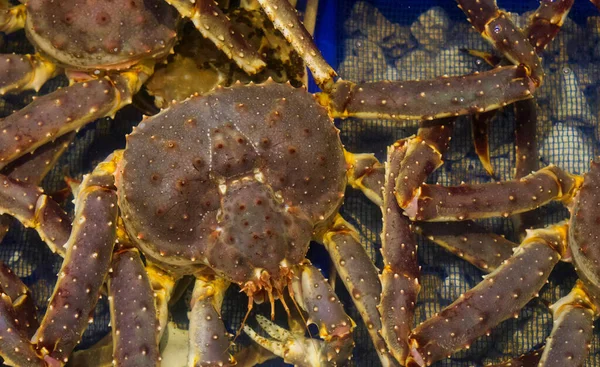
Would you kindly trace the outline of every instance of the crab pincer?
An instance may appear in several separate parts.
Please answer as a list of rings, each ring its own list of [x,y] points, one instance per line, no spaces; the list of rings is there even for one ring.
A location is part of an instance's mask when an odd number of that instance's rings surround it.
[[[550,165],[518,180],[470,185],[466,184],[450,187],[446,187],[439,185],[422,185],[410,203],[404,207],[406,213],[412,220],[423,221],[450,221],[501,216],[507,217],[509,215],[533,210],[553,200],[569,201],[581,184],[581,178],[563,171],[556,166]]]
[[[353,321],[345,312],[341,303],[319,270],[306,261],[295,268],[296,273],[292,281],[293,296],[297,303],[308,315],[307,323],[317,324],[321,340],[306,338],[302,335],[297,335],[279,327],[263,318],[257,318],[260,325],[274,339],[269,339],[262,337],[246,325],[243,330],[258,344],[284,359],[288,363],[304,366],[343,365],[351,358],[354,344],[352,334],[355,325]]]
[[[58,74],[58,69],[54,63],[48,61],[39,54],[26,55],[8,54],[0,54],[0,96],[10,92],[17,93],[24,90],[32,89],[38,91],[45,82]]]
[[[381,236],[382,245],[381,252],[383,256],[384,266],[380,277],[382,287],[381,300],[378,307],[381,318],[382,327],[381,334],[386,342],[391,353],[400,363],[404,362],[409,352],[408,337],[412,328],[417,296],[421,287],[419,283],[419,268],[417,260],[417,245],[408,220],[402,213],[402,209],[398,206],[394,192],[402,162],[407,154],[407,146],[406,141],[400,141],[388,148],[388,156],[386,164],[386,175],[383,193],[383,204],[381,208],[383,216],[383,226]]]
[[[108,279],[108,286],[113,342],[113,366],[136,366],[145,367],[159,364],[158,335],[158,323],[154,298],[148,277],[137,249],[129,248],[116,251],[112,257],[111,268]]]
[[[112,253],[116,238],[117,208],[117,198],[112,188],[87,185],[79,189],[75,204],[76,210],[73,228],[66,245],[67,252],[47,310],[39,328],[33,338],[42,353],[65,363],[80,339],[98,300],[98,295],[109,269]]]
[[[548,228],[529,231],[527,236],[511,257],[476,286],[462,295],[453,303],[445,308],[438,314],[416,327],[410,335],[410,352],[406,366],[428,366],[436,361],[447,357],[456,351],[468,347],[477,338],[488,333],[490,329],[505,320],[518,314],[519,310],[530,300],[538,294],[557,262],[565,255],[567,248],[567,224],[558,224]]]

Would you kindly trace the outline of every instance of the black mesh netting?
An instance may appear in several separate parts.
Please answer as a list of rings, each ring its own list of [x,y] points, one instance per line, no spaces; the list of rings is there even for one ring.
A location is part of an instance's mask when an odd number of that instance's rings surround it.
[[[386,0],[374,1],[335,1],[335,27],[318,25],[317,30],[335,31],[336,50],[334,64],[343,78],[358,81],[423,79],[445,74],[459,75],[487,69],[488,65],[463,52],[464,48],[490,51],[491,47],[473,30],[453,1]],[[536,93],[538,108],[538,142],[541,165],[553,163],[570,172],[580,174],[586,171],[590,160],[598,151],[598,85],[600,81],[600,13],[587,1],[577,1],[574,8],[558,36],[544,53],[544,65],[547,75],[544,86]],[[560,263],[537,299],[530,302],[517,319],[510,319],[473,344],[469,350],[458,353],[435,366],[474,366],[523,353],[541,344],[553,326],[548,305],[569,292],[576,279],[572,266]],[[141,118],[141,113],[130,105],[118,113],[114,120],[102,119],[79,131],[76,139],[43,183],[47,192],[58,192],[65,187],[64,176],[78,178],[115,149],[124,147],[125,136]],[[448,304],[481,280],[483,272],[421,238],[419,250],[423,288],[418,301],[416,322],[421,322]],[[0,259],[9,265],[31,288],[42,315],[60,266],[60,258],[50,252],[33,231],[24,230],[15,223],[0,247]],[[385,146],[416,132],[416,122],[364,121],[352,119],[338,122],[346,149],[355,152],[375,152],[379,159],[384,159]],[[468,118],[460,118],[444,165],[429,180],[445,184],[491,181],[474,152]],[[382,212],[359,192],[349,189],[341,213],[361,231],[363,242],[380,266],[379,249]],[[514,120],[511,108],[499,113],[490,131],[491,158],[498,180],[511,179],[514,165]],[[338,282],[336,290],[351,316],[358,324],[355,334],[356,345],[353,365],[377,367],[380,363],[358,314],[342,284]],[[229,289],[222,315],[231,332],[235,332],[246,310],[247,300],[234,289]],[[86,332],[81,347],[89,347],[109,331],[108,305],[103,298],[99,303],[94,320]],[[0,39],[0,53],[27,53],[33,51],[21,31]],[[517,24],[523,25],[527,17],[518,15],[538,8],[538,0],[500,1],[499,5],[514,13]],[[4,116],[30,102],[35,93],[29,92],[0,98],[0,115]],[[490,230],[514,239],[511,220],[496,219],[482,222]],[[546,224],[566,218],[568,212],[558,203],[542,208]],[[600,339],[597,331],[586,366],[600,366]],[[172,308],[173,318],[183,328],[186,323],[186,307],[184,298]],[[329,264],[326,253],[315,244],[308,256],[326,270]],[[44,94],[66,84],[66,79],[59,77],[47,83],[38,94]],[[242,345],[248,342],[242,335],[237,342]],[[259,306],[256,311],[265,314],[265,309]],[[336,0],[322,0],[322,6],[328,3]]]

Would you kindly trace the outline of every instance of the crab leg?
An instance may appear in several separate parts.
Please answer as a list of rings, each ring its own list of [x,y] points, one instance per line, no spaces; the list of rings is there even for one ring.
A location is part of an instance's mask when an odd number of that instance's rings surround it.
[[[8,295],[0,292],[0,341],[0,355],[3,359],[4,364],[10,366],[35,366],[46,367],[47,365],[40,355],[38,355],[34,347],[29,341],[27,335],[21,330],[20,326],[16,321],[18,318],[18,313],[14,310],[11,299]]]
[[[519,245],[508,240],[501,236],[490,232],[470,221],[465,221],[461,222],[451,222],[441,223],[419,222],[413,225],[413,230],[417,233],[424,235],[430,240],[486,272],[491,272],[498,268],[504,261],[512,256],[514,248]]]
[[[0,54],[0,96],[9,93],[17,93],[24,90],[32,89],[38,91],[47,80],[57,75],[60,71],[55,64],[49,61],[38,54],[27,55],[7,54]]]
[[[378,307],[382,322],[382,329],[381,333],[391,352],[399,363],[404,363],[409,351],[408,338],[413,325],[414,313],[417,296],[421,287],[419,283],[419,268],[417,260],[417,245],[408,220],[403,214],[396,201],[394,189],[399,178],[401,163],[408,154],[406,141],[400,141],[388,148],[388,156],[386,164],[386,176],[383,191],[383,204],[381,208],[383,216],[383,226],[381,236],[382,245],[381,252],[383,256],[384,266],[381,275],[382,290],[380,303]]]
[[[495,111],[489,111],[481,114],[476,114],[472,116],[472,135],[476,153],[485,170],[490,176],[494,176],[494,169],[490,161],[489,138],[488,134],[491,121],[495,116]]]
[[[538,170],[539,166],[539,162],[537,148],[537,109],[535,101],[531,100],[519,101],[514,104],[516,121],[515,136],[516,149],[515,154],[516,158],[515,173],[514,178],[519,179],[528,175],[533,172]],[[519,214],[513,217],[513,222],[518,234],[523,237],[526,229],[530,229],[536,226],[540,221],[536,212],[532,211]]]
[[[5,118],[0,121],[0,169],[19,157],[54,139],[71,131],[76,130],[88,123],[101,117],[114,115],[119,109],[131,102],[132,95],[136,93],[152,71],[152,67],[140,64],[129,71],[115,76],[110,79],[106,77],[72,85],[36,99],[29,105]]]
[[[591,347],[593,323],[597,310],[589,298],[584,287],[582,282],[578,281],[574,288],[567,296],[562,298],[550,307],[552,311],[554,322],[552,331],[546,342],[546,346],[540,359],[539,367],[561,366],[562,367],[574,367],[583,366],[587,355]]]
[[[255,74],[264,68],[266,64],[257,52],[245,39],[242,34],[235,30],[228,18],[217,5],[214,0],[199,0],[190,2],[189,0],[165,0],[170,4],[176,8],[182,16],[189,18],[204,37],[210,40],[242,69],[250,74]]]
[[[0,261],[0,293],[6,294],[12,301],[12,305],[16,314],[15,321],[19,327],[20,331],[24,332],[27,337],[31,337],[35,332],[39,326],[39,322],[37,318],[37,309],[29,289],[13,271]]]
[[[439,313],[418,326],[412,333],[410,337],[411,352],[407,360],[407,366],[428,366],[438,360],[445,358],[456,351],[467,347],[477,338],[489,332],[491,328],[503,321],[518,314],[519,310],[531,299],[535,297],[546,281],[551,271],[566,251],[566,235],[567,227],[564,223],[544,229],[537,229],[530,232],[512,256],[481,282]]]
[[[474,28],[481,33],[483,37],[505,56],[509,60],[516,65],[522,64],[526,66],[529,74],[537,86],[541,85],[544,74],[540,59],[532,45],[518,28],[513,23],[508,15],[498,9],[495,0],[457,0],[459,6],[463,11]]]
[[[109,273],[108,284],[113,342],[113,366],[159,366],[158,336],[158,324],[155,303],[149,280],[140,257],[139,252],[135,249],[124,249],[114,253],[111,265],[112,272]]]
[[[534,45],[537,54],[541,53],[550,42],[557,34],[564,22],[575,0],[540,0],[540,6],[531,17],[528,26],[525,31],[530,44]]]
[[[383,366],[395,366],[396,363],[388,352],[388,347],[379,333],[382,327],[379,312],[377,308],[382,293],[380,281],[378,277],[378,271],[369,257],[360,241],[357,230],[339,215],[335,219],[333,226],[323,237],[322,241],[331,257],[338,273],[346,288],[352,296],[354,302],[366,326]]]
[[[190,323],[189,328],[189,339],[188,366],[231,366],[236,364],[233,358],[228,352],[231,343],[227,332],[221,318],[220,312],[225,292],[229,286],[229,282],[221,278],[210,276],[198,276],[195,283],[191,301],[191,310],[189,314]]]
[[[451,137],[454,125],[455,118],[449,118],[442,121],[428,122],[422,122],[416,137],[407,139],[406,153],[401,161],[394,159],[399,166],[392,169],[397,170],[395,184],[393,191],[398,204],[402,207],[406,206],[412,199],[429,175],[443,164],[442,155],[447,151]]]
[[[7,34],[14,32],[23,28],[25,24],[26,14],[26,10],[25,5],[19,5],[12,7],[8,7],[4,4],[0,3],[0,32],[3,32]]]
[[[286,39],[298,53],[304,61],[310,70],[317,84],[322,89],[327,91],[333,86],[333,78],[337,75],[331,66],[327,63],[314,43],[311,35],[300,21],[297,15],[296,9],[290,4],[288,0],[257,0],[273,24],[283,35]]]
[[[565,202],[571,199],[575,192],[581,184],[581,178],[567,173],[555,166],[551,165],[519,180],[511,181],[469,185],[463,184],[459,186],[449,187],[438,185],[422,185],[413,199],[405,208],[405,212],[412,220],[423,221],[450,221],[499,216],[506,216],[535,209],[553,200],[561,200]]]
[[[155,296],[156,307],[158,323],[158,340],[160,341],[168,323],[168,314],[169,316],[168,306],[175,287],[175,282],[176,280],[172,275],[156,266],[151,264],[146,267],[146,272],[151,284],[152,290]]]
[[[66,362],[73,349],[80,340],[97,302],[100,289],[108,272],[112,253],[116,238],[117,208],[117,199],[113,187],[107,187],[94,185],[94,180],[86,178],[79,191],[75,203],[76,210],[73,229],[66,245],[67,252],[46,313],[36,334],[33,338],[38,346],[43,352],[60,361]]]
[[[363,153],[356,154],[344,151],[345,157],[349,167],[347,174],[348,180],[348,185],[355,189],[361,190],[367,198],[377,205],[381,205],[381,189],[384,183],[385,175],[384,167],[373,154]]]
[[[55,202],[43,194],[42,190],[36,186],[17,181],[5,176],[0,175],[0,181],[2,185],[2,190],[0,190],[0,214],[7,214],[12,216],[19,220],[24,226],[35,229],[43,240],[53,252],[64,253],[65,249],[63,247],[67,242],[71,228],[70,222],[64,210]]]
[[[264,348],[281,357],[288,363],[304,366],[316,366],[344,364],[351,357],[354,344],[352,334],[355,325],[353,321],[345,312],[341,303],[319,270],[308,263],[296,267],[296,276],[292,281],[294,297],[298,305],[308,313],[308,323],[315,323],[318,327],[321,340],[304,337],[281,328],[262,317],[257,317],[259,324],[273,339],[264,338],[245,324],[244,329],[248,336]]]
[[[355,84],[347,81],[337,81],[330,94],[319,94],[320,103],[328,107],[334,117],[384,118],[397,120],[408,119],[430,120],[492,110],[505,106],[518,100],[531,98],[535,87],[527,75],[524,66],[504,66],[489,71],[456,77],[440,77],[432,80],[414,81],[386,81]]]

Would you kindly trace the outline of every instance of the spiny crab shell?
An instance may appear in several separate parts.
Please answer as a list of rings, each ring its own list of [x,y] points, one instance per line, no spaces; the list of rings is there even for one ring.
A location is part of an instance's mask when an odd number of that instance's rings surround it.
[[[129,137],[117,175],[117,188],[122,215],[126,229],[147,256],[163,264],[179,266],[208,265],[225,278],[247,287],[275,285],[281,290],[289,266],[299,264],[304,257],[313,234],[326,226],[336,213],[341,204],[346,183],[346,163],[338,131],[325,109],[304,89],[295,89],[288,84],[268,83],[219,89],[207,96],[191,98],[142,122]],[[259,278],[267,282],[251,283]]]
[[[38,49],[64,66],[83,70],[124,68],[145,58],[161,58],[167,56],[176,41],[176,30],[179,19],[179,13],[163,0],[92,1],[74,0],[26,0],[27,15],[25,28],[29,39]]]

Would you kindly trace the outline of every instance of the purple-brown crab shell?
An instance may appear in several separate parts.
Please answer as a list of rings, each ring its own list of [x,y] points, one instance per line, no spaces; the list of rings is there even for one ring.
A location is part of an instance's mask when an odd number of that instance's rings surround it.
[[[96,1],[91,5],[89,1],[77,0],[28,0],[26,4],[27,8],[27,17],[26,28],[28,37],[35,46],[64,66],[82,69],[102,69],[123,68],[141,59],[154,57],[159,58],[167,55],[176,41],[176,28],[179,17],[177,11],[163,0]]]
[[[298,264],[304,257],[311,237],[336,214],[345,190],[347,167],[339,134],[327,113],[305,89],[295,89],[288,85],[267,82],[261,85],[237,86],[218,90],[208,96],[194,97],[142,122],[129,137],[117,177],[119,203],[127,230],[146,255],[164,263],[175,265],[208,264],[220,274],[239,284],[256,277],[257,268],[266,270],[270,276],[277,276],[281,266]]]

